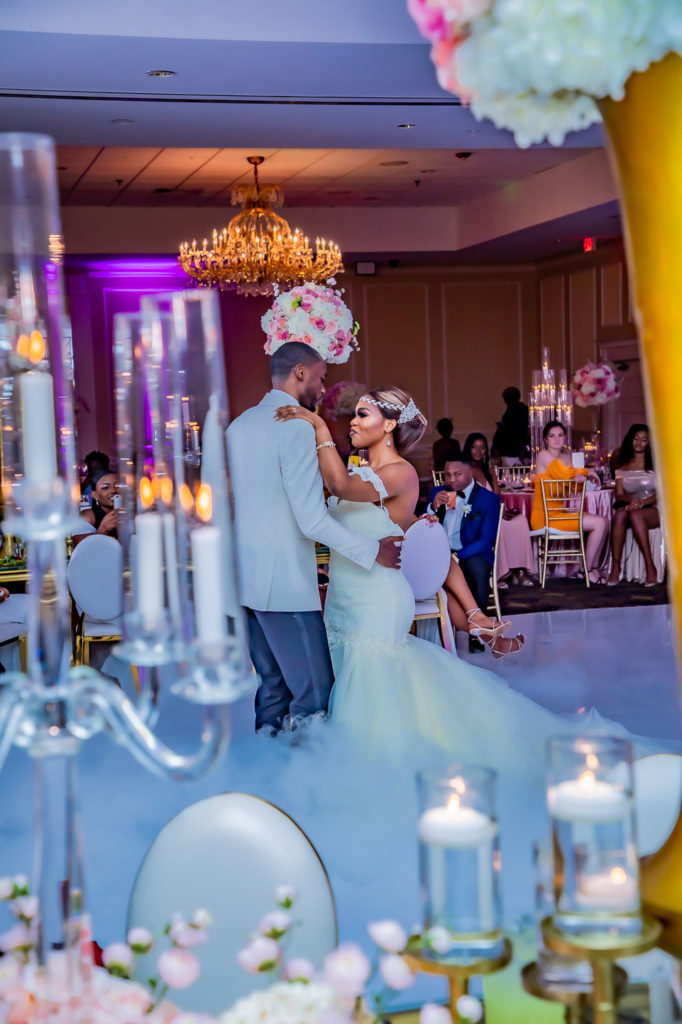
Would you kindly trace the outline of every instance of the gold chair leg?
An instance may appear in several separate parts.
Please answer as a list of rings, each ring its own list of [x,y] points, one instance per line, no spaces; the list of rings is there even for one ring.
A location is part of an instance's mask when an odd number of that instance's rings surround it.
[[[26,633],[19,637],[19,643],[20,665],[22,673],[27,673],[28,669],[28,634]]]
[[[139,667],[135,665],[131,665],[131,674],[134,686],[137,694],[139,695],[141,694],[141,690],[139,674]]]
[[[587,568],[586,559],[586,554],[584,540],[584,535],[581,529],[581,555],[584,573],[586,584],[586,589],[590,587],[589,573]]]
[[[544,539],[544,544],[542,548],[542,583],[541,585],[544,590],[546,583],[547,563],[549,547],[549,535],[545,534]]]
[[[89,666],[90,662],[90,648],[91,642],[89,637],[83,636],[82,639],[82,664]]]

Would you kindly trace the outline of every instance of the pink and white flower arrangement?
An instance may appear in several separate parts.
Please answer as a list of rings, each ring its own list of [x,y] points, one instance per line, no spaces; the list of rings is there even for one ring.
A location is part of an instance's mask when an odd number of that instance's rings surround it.
[[[588,407],[602,405],[619,397],[620,393],[619,385],[613,370],[607,363],[594,364],[589,362],[576,371],[571,381],[571,389],[575,404],[581,407]]]
[[[403,955],[425,949],[450,948],[452,944],[445,929],[432,929],[423,936],[417,933],[409,935],[397,921],[386,919],[370,923],[367,932],[379,951],[373,964],[359,946],[353,943],[345,943],[326,955],[321,971],[316,972],[312,962],[302,958],[286,959],[284,945],[296,924],[289,914],[276,911],[262,918],[256,934],[237,956],[238,964],[251,973],[270,973],[276,981],[269,989],[257,991],[239,1001],[221,1017],[220,1024],[349,1024],[357,1020],[379,1022],[385,1018],[388,1000],[393,993],[407,989],[417,979]],[[447,1009],[428,1003],[422,1010],[420,1024],[453,1024],[453,1018]],[[470,997],[463,997],[462,1005],[457,1007],[457,1024],[481,1020],[481,1002]],[[295,891],[281,887],[276,891],[280,910],[290,911],[296,899]],[[377,974],[385,986],[380,994],[366,995],[366,987]]]
[[[566,134],[601,120],[594,98],[622,99],[625,82],[633,71],[643,70],[672,50],[682,53],[682,10],[677,0],[476,0],[407,0],[408,10],[423,35],[432,42],[431,55],[441,87],[460,96],[479,120],[490,118],[498,127],[511,129],[519,146],[528,146],[547,138],[553,145],[561,145]]]
[[[329,286],[308,282],[279,294],[268,311],[260,320],[267,339],[264,347],[266,354],[271,355],[284,344],[295,341],[310,345],[327,363],[345,363],[358,345],[356,337],[359,327],[341,296],[342,292]]]

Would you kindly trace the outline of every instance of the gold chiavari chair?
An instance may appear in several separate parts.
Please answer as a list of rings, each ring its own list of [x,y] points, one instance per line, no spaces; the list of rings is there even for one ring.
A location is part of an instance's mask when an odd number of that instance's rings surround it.
[[[541,480],[545,525],[540,540],[541,574],[541,586],[545,587],[548,564],[563,564],[581,562],[586,585],[589,589],[590,584],[586,561],[583,527],[583,514],[585,495],[584,480],[550,480]],[[558,542],[560,547],[550,547]]]
[[[432,473],[433,487],[443,487],[445,482],[444,477],[444,471],[433,470]]]

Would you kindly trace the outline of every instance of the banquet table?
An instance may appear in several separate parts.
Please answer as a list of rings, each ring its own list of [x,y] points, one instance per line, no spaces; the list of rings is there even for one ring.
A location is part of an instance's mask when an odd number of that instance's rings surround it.
[[[608,520],[609,528],[600,563],[599,568],[605,571],[609,569],[610,559],[610,525],[613,514],[614,488],[587,489],[585,496],[584,511],[590,514],[604,516]],[[502,491],[501,496],[505,509],[515,509],[526,516],[530,524],[533,495],[533,490],[524,489],[515,491]],[[563,569],[563,566],[555,566],[554,569]]]

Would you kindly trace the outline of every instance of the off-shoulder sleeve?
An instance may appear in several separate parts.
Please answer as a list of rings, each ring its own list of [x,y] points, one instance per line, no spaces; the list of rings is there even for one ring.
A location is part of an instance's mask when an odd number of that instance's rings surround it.
[[[388,493],[384,484],[379,475],[368,466],[359,467],[353,466],[349,468],[349,474],[361,476],[362,481],[372,483],[376,490],[382,505],[384,500],[388,497]]]

